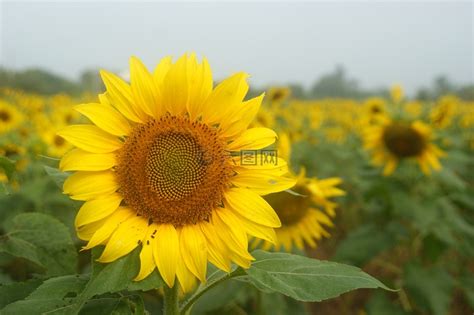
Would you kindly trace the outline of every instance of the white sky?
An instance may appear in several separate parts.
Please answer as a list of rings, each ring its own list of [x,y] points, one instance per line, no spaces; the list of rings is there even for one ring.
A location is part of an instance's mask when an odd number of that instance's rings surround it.
[[[473,1],[419,2],[376,2],[372,1],[304,2],[182,3],[108,2],[14,2],[2,1],[0,5],[0,64],[13,69],[21,69],[38,66],[70,78],[77,78],[82,70],[99,67],[119,71],[127,68],[129,55],[136,55],[151,67],[164,55],[177,55],[194,50],[199,56],[207,55],[217,80],[237,71],[245,71],[251,74],[251,83],[259,87],[270,84],[300,83],[308,87],[321,75],[333,70],[336,64],[343,64],[351,77],[357,78],[362,86],[370,88],[400,82],[411,92],[423,85],[428,85],[436,75],[445,74],[456,83],[474,82]]]

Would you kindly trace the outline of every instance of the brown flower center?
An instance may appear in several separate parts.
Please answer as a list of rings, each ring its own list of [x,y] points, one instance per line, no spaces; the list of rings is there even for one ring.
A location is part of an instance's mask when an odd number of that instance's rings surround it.
[[[382,111],[381,107],[378,105],[372,105],[371,110],[372,113],[375,114],[381,113]]]
[[[0,121],[5,122],[9,122],[11,120],[11,116],[9,112],[4,110],[0,110]]]
[[[124,198],[125,203],[139,214],[157,223],[170,223],[177,227],[188,224],[194,224],[200,221],[209,220],[213,209],[222,204],[224,191],[228,188],[231,173],[230,155],[226,152],[224,143],[213,128],[198,122],[193,122],[186,118],[167,115],[158,120],[150,120],[148,123],[136,126],[126,140],[122,148],[118,153],[118,163],[116,171],[121,193]]]
[[[389,151],[398,157],[401,158],[411,157],[419,155],[424,149],[426,145],[426,142],[423,136],[416,130],[410,126],[398,123],[395,123],[386,127],[383,133],[383,140],[385,145]]]
[[[54,144],[56,147],[60,147],[66,143],[65,140],[61,137],[57,135],[55,135],[53,140]]]
[[[276,212],[282,222],[282,226],[289,226],[299,222],[304,217],[311,206],[310,193],[305,187],[301,186],[296,186],[291,189],[301,195],[292,194],[285,191],[271,194],[264,196],[264,198],[272,207]]]

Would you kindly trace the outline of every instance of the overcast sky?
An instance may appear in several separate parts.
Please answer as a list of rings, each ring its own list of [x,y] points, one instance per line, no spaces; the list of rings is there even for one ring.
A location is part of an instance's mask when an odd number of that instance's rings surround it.
[[[117,71],[127,69],[129,56],[136,55],[151,67],[164,55],[177,55],[193,50],[199,56],[207,56],[217,79],[242,70],[251,74],[251,83],[257,86],[295,82],[308,86],[321,75],[334,69],[336,64],[343,64],[351,77],[357,78],[363,87],[369,88],[400,82],[411,92],[421,86],[429,84],[436,75],[445,74],[456,83],[472,83],[474,70],[473,1],[382,3],[349,1],[306,3],[281,2],[237,3],[196,3],[80,2],[70,3],[8,2],[2,1],[0,5],[0,65],[15,69],[38,66],[74,79],[85,69],[99,67]]]

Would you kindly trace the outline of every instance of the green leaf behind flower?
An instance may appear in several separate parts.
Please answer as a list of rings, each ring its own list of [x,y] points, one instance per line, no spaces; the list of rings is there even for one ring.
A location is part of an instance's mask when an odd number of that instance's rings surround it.
[[[364,288],[382,288],[387,290],[391,290],[378,280],[365,273],[358,268],[347,265],[326,261],[321,261],[302,256],[295,255],[284,253],[271,253],[258,250],[252,253],[256,259],[246,272],[251,283],[258,288],[263,288],[268,289],[264,291],[278,292],[301,301],[310,301],[315,302],[333,298],[352,290]]]

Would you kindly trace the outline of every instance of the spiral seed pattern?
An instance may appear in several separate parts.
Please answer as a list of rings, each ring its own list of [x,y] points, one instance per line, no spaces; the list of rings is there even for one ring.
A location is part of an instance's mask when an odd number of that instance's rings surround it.
[[[210,219],[213,209],[222,204],[223,194],[230,184],[229,180],[232,173],[231,159],[225,148],[225,143],[219,137],[215,129],[197,121],[191,121],[187,118],[167,115],[158,120],[151,120],[145,124],[136,126],[126,140],[117,157],[119,162],[116,168],[116,172],[120,188],[119,192],[124,198],[124,203],[151,221],[164,224],[169,223],[177,227]]]

